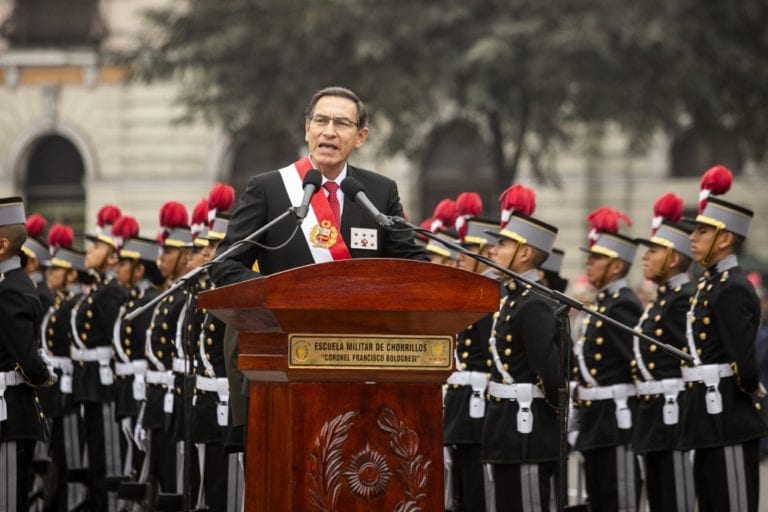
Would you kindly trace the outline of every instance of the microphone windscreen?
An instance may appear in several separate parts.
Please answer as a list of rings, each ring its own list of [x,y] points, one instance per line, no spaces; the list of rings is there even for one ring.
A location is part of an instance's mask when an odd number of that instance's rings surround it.
[[[355,179],[351,177],[347,177],[341,182],[340,186],[345,196],[350,199],[354,202],[358,193],[364,191],[364,187]]]
[[[302,184],[302,188],[306,189],[307,185],[314,185],[316,191],[320,189],[322,182],[322,174],[316,169],[310,169],[305,175]]]

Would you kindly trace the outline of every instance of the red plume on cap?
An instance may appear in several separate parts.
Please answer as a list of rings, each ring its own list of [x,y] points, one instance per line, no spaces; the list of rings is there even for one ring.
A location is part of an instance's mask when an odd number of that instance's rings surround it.
[[[112,224],[112,233],[115,244],[118,251],[121,249],[127,240],[138,236],[140,229],[137,220],[131,216],[123,215],[114,220]]]
[[[655,233],[663,221],[666,220],[673,223],[676,223],[682,218],[684,200],[679,196],[673,193],[666,193],[658,198],[654,205],[654,216],[652,222],[652,233]]]
[[[481,215],[483,210],[483,205],[481,197],[476,192],[462,192],[457,198],[455,204],[457,217],[455,221],[455,227],[461,240],[463,240],[467,230],[467,220],[473,217],[477,217]]]
[[[606,232],[609,233],[617,233],[619,230],[619,225],[622,220],[629,226],[633,226],[630,218],[625,214],[609,207],[604,206],[595,210],[587,216],[591,229],[589,233],[589,242],[590,246],[595,243],[600,233]]]
[[[525,215],[532,215],[536,207],[536,199],[535,192],[531,189],[519,184],[517,184],[506,189],[499,197],[501,213],[501,226],[504,226],[511,216],[512,212],[516,211]]]
[[[159,215],[159,222],[162,229],[161,238],[163,242],[174,228],[183,227],[189,227],[188,220],[188,213],[186,208],[182,203],[175,201],[166,202],[161,208]]]
[[[203,198],[196,205],[193,210],[191,222],[191,229],[193,237],[196,237],[203,233],[208,226],[209,218],[209,199]]]
[[[216,183],[209,192],[207,208],[207,219],[209,226],[212,226],[217,213],[227,211],[233,206],[235,198],[235,191],[232,186],[222,183]],[[193,219],[193,225],[195,222]]]
[[[60,224],[53,224],[48,233],[47,241],[51,257],[54,257],[59,248],[64,248],[71,249],[73,244],[74,238],[73,228]]]
[[[117,206],[113,205],[105,205],[98,211],[97,216],[97,230],[100,234],[102,228],[107,225],[112,225],[121,215],[121,210]]]
[[[726,193],[731,187],[733,179],[732,173],[729,169],[722,165],[718,164],[707,170],[703,175],[700,182],[699,207],[699,213],[701,213],[706,205],[709,195],[718,195]]]
[[[27,235],[32,238],[37,238],[41,235],[45,228],[47,224],[47,220],[43,216],[39,214],[33,214],[28,216],[26,220],[26,227]]]
[[[452,200],[447,198],[440,201],[433,212],[432,221],[429,231],[436,232],[443,230],[448,226],[452,226],[455,222],[457,216],[456,203]]]

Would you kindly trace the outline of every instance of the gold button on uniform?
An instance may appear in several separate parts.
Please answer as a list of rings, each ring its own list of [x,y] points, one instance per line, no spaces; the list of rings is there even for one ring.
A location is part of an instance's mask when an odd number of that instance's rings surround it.
[[[655,335],[658,336],[662,336],[663,332],[663,329],[659,328],[658,327],[655,331]]]
[[[707,337],[707,333],[705,332],[701,332],[699,335],[701,341],[705,341]]]
[[[657,345],[653,344],[651,344],[649,345],[649,349],[651,352],[655,352],[657,349]]]
[[[600,361],[602,358],[602,354],[598,352],[594,354],[594,358],[596,361]]]
[[[706,316],[704,317],[703,317],[702,321],[704,325],[710,325],[711,321],[710,317]]]
[[[597,337],[595,340],[596,344],[599,345],[603,345],[604,341],[604,338],[602,337]]]
[[[504,350],[504,355],[506,356],[510,356],[512,352],[510,348],[508,348]]]

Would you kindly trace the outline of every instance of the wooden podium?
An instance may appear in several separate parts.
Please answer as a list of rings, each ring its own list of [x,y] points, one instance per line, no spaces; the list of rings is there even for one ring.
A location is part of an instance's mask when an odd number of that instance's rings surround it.
[[[453,369],[453,335],[499,306],[499,286],[496,281],[469,272],[422,262],[388,259],[355,259],[307,266],[213,290],[200,295],[199,304],[240,332],[239,367],[250,381],[247,435],[245,509],[250,512],[327,511],[443,511],[443,463],[441,386]]]

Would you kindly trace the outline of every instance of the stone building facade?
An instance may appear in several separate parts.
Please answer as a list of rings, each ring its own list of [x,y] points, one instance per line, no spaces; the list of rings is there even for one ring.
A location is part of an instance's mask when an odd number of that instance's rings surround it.
[[[173,198],[192,208],[216,180],[243,183],[248,173],[267,170],[242,156],[254,154],[238,150],[217,127],[198,122],[178,125],[175,121],[184,110],[176,101],[177,83],[145,84],[129,80],[130,69],[109,64],[106,55],[130,48],[142,26],[141,10],[163,4],[158,0],[0,0],[0,196],[19,194],[25,196],[31,207],[53,220],[69,222],[80,230],[92,230],[98,207],[112,202],[138,219],[144,236],[154,236],[157,229],[157,212],[162,203]],[[663,192],[675,191],[693,208],[698,194],[698,176],[679,177],[672,171],[671,142],[659,135],[642,154],[630,153],[626,139],[616,129],[598,134],[585,131],[575,144],[549,157],[545,165],[556,172],[561,186],[536,186],[531,167],[524,163],[518,181],[535,187],[539,195],[537,216],[560,227],[558,246],[567,250],[565,274],[580,274],[582,256],[577,250],[586,240],[586,214],[593,208],[605,203],[628,212],[636,222],[631,231],[636,236],[648,234],[652,202]],[[464,132],[447,130],[425,138],[425,158],[413,162],[400,155],[384,159],[376,153],[376,129],[365,149],[353,162],[389,175],[398,181],[406,210],[414,221],[427,216],[438,199],[467,190],[480,190],[489,206],[500,191],[494,189],[489,159],[483,157],[481,133],[468,138]],[[727,198],[756,210],[748,249],[751,254],[768,260],[768,174],[767,165],[748,162],[740,166],[740,174]]]

